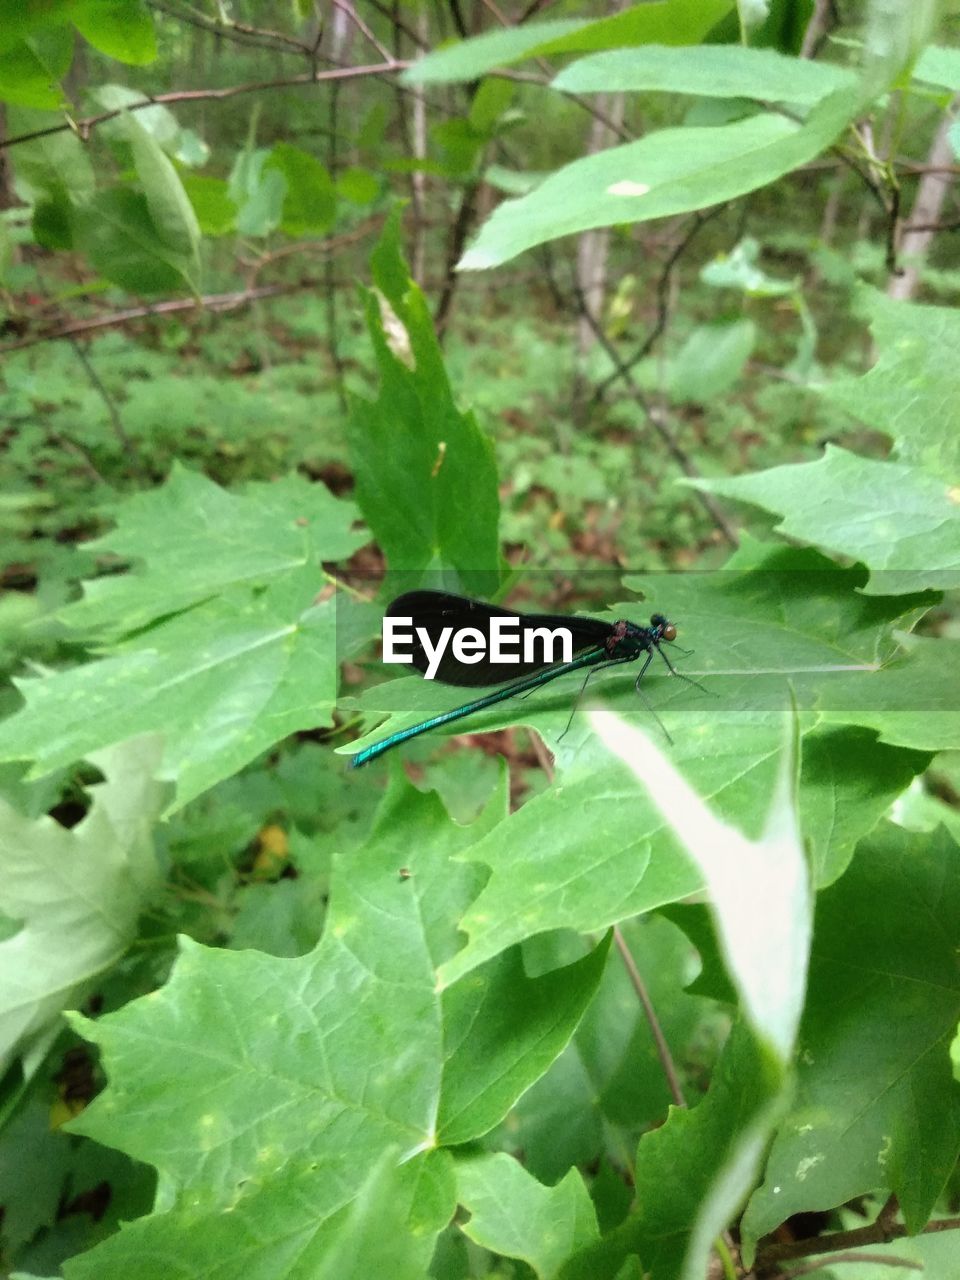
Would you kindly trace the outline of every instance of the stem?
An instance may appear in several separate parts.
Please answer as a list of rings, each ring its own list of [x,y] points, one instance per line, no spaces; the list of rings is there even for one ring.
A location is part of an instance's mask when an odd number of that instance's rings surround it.
[[[879,1255],[865,1251],[848,1251],[812,1261],[801,1265],[784,1273],[788,1280],[793,1280],[797,1277],[812,1273],[825,1267],[847,1262],[861,1262],[879,1266],[899,1267],[924,1271],[924,1265],[914,1260],[892,1255]]]
[[[664,419],[661,411],[648,403],[630,372],[624,365],[602,327],[590,311],[576,281],[574,287],[578,295],[579,304],[619,375],[630,388],[633,395],[644,411],[648,420],[684,474],[691,478],[699,478],[699,473],[692,461],[680,445],[673,432]],[[694,488],[695,494],[729,544],[735,548],[738,544],[736,533],[720,507],[709,493]]]
[[[198,298],[175,299],[128,309],[89,319],[80,320],[56,329],[48,330],[0,348],[0,355],[51,340],[70,337],[152,316],[173,314],[194,310],[229,311],[261,298],[278,296],[308,289],[324,289],[325,279],[306,278],[296,282],[252,287],[224,294],[204,295]],[[360,238],[381,225],[382,217],[378,216],[347,233],[315,245],[311,243],[286,246],[266,254],[255,265],[254,276],[269,263],[295,253],[301,254],[312,248],[328,253]]]
[[[340,81],[391,74],[405,69],[409,64],[391,59],[380,64],[308,72],[297,76],[280,78],[274,80],[251,82],[219,89],[185,90],[157,94],[126,106],[77,121],[69,119],[63,123],[0,141],[0,149],[70,130],[76,132],[84,142],[92,129],[127,112],[134,112],[154,105],[209,100],[219,101],[250,93],[271,89]]]
[[[324,283],[326,307],[326,321],[328,348],[334,372],[334,385],[341,410],[345,415],[348,406],[345,385],[345,366],[340,350],[338,330],[337,295],[334,279],[334,256],[328,253],[324,261]],[[339,157],[338,153],[337,138],[340,85],[336,83],[331,87],[328,106],[330,133],[327,161],[331,180],[336,181]]]
[[[70,344],[82,365],[92,385],[102,399],[115,434],[124,452],[131,456],[135,456],[136,452],[132,441],[126,432],[116,405],[106,388],[82,344],[75,338],[70,338]]]
[[[627,944],[619,927],[614,926],[614,940],[628,975],[640,1002],[654,1038],[658,1056],[666,1078],[671,1095],[676,1106],[686,1108],[686,1103],[673,1059],[645,984]]]
[[[888,1223],[881,1220],[882,1215],[873,1224],[863,1227],[798,1241],[770,1244],[758,1252],[756,1271],[768,1271],[781,1262],[821,1254],[834,1253],[858,1246],[885,1243],[911,1234],[903,1223]],[[931,1220],[918,1234],[929,1234],[960,1229],[960,1218]]]
[[[719,1259],[725,1280],[737,1280],[736,1268],[731,1251],[723,1237],[717,1237],[712,1245]]]

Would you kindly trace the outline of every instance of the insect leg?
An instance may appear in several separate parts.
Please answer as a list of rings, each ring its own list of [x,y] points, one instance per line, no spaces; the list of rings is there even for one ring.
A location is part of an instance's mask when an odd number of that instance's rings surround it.
[[[671,674],[692,685],[702,692],[712,696],[716,696],[713,691],[708,689],[699,682],[677,670],[670,661],[658,644],[657,651],[667,666]]]
[[[635,660],[634,655],[618,658],[601,663],[589,670],[583,682],[576,698],[566,726],[557,739],[558,744],[569,730],[590,678],[598,671],[617,665]],[[650,656],[648,654],[644,668],[649,661]]]

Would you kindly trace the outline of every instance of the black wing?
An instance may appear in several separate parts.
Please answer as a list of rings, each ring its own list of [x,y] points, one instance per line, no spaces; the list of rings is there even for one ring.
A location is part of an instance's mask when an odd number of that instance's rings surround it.
[[[597,619],[563,615],[527,614],[449,593],[426,590],[408,592],[392,601],[385,611],[385,617],[412,617],[414,627],[425,628],[432,646],[436,645],[443,628],[474,627],[486,636],[489,652],[489,621],[495,617],[518,617],[519,653],[524,652],[524,633],[535,627],[554,629],[562,627],[571,631],[573,654],[604,645],[612,630],[612,624]],[[474,664],[465,664],[456,659],[448,643],[434,677],[444,684],[475,687],[499,684],[518,679],[544,669],[545,662],[494,664],[487,659]],[[414,631],[412,667],[422,674],[428,669],[428,658]]]

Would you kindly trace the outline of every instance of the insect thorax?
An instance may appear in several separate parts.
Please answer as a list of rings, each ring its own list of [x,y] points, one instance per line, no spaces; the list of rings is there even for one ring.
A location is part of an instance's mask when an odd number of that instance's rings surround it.
[[[616,659],[625,659],[636,658],[650,648],[651,638],[647,629],[625,620],[619,620],[614,624],[612,632],[606,643],[606,647],[610,657]]]

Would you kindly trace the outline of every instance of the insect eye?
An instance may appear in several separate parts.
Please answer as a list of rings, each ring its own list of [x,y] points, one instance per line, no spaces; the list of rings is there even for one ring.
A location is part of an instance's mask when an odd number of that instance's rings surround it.
[[[671,642],[675,640],[677,635],[677,630],[675,625],[671,623],[666,623],[662,630],[662,636],[664,640]]]

